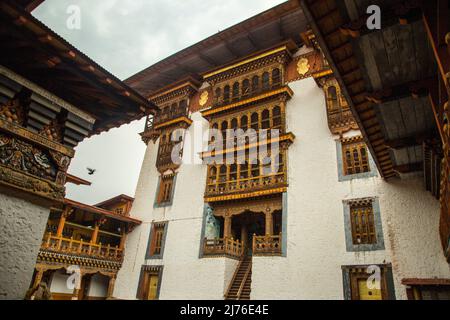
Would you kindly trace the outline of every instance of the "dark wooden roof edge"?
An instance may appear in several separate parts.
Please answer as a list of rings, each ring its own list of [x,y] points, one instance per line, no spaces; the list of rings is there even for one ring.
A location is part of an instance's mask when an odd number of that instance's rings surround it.
[[[23,6],[26,11],[31,12],[35,9],[46,0],[21,0],[19,1],[21,5],[22,6]]]
[[[340,72],[336,65],[325,40],[308,6],[307,1],[301,0],[300,2],[304,13],[309,23],[311,28],[316,36],[317,41],[318,41],[322,51],[330,66],[348,103],[353,115],[364,138],[364,140],[372,155],[381,176],[385,178],[384,174],[383,169],[376,156],[376,153],[368,138],[368,135],[364,127],[357,111],[355,107],[352,99],[343,80]]]
[[[66,176],[66,183],[72,183],[78,185],[85,185],[90,186],[91,184],[91,182],[78,177],[67,173]]]
[[[105,216],[106,217],[117,220],[134,224],[139,225],[143,222],[140,220],[125,216],[120,215],[108,210],[104,209],[98,207],[85,204],[69,199],[65,198],[64,200],[64,204],[72,207],[92,213]]]
[[[196,75],[190,75],[188,76],[183,78],[170,84],[155,91],[150,93],[149,95],[149,99],[151,99],[158,96],[164,95],[164,93],[173,89],[174,88],[181,86],[186,86],[191,85],[197,88],[197,89],[201,86],[202,82],[202,80]]]
[[[26,11],[18,5],[8,0],[0,3],[0,5],[9,5],[17,12],[18,16],[17,18],[21,17],[21,16],[27,20],[27,24],[32,23],[35,28],[31,29],[27,29],[36,34],[36,30],[46,34],[52,38],[53,47],[56,42],[68,52],[72,51],[75,55],[74,62],[79,66],[81,72],[85,72],[80,65],[81,63],[92,66],[95,70],[94,72],[98,72],[100,74],[106,79],[110,79],[112,84],[114,84],[114,88],[123,92],[128,92],[129,96],[123,93],[124,98],[128,98],[145,107],[156,110],[156,106],[127,84],[105,69],[85,54],[71,44],[35,17],[29,12]]]
[[[160,61],[125,79],[125,83],[132,85],[142,80],[147,74],[155,71],[162,67],[194,54],[197,54],[206,48],[229,39],[233,36],[243,31],[248,31],[252,27],[256,27],[264,23],[267,23],[267,19],[272,18],[278,18],[295,10],[301,7],[298,0],[289,0],[247,19],[224,30],[210,36],[194,44],[171,55]],[[279,11],[281,13],[274,14]],[[272,13],[273,17],[269,17]]]
[[[203,77],[208,74],[224,68],[226,68],[231,66],[232,67],[233,65],[260,55],[283,46],[286,46],[289,52],[289,53],[293,54],[296,49],[298,49],[298,47],[294,40],[290,39],[281,42],[275,45],[265,49],[259,50],[250,54],[236,59],[230,62],[220,66],[216,67],[213,68],[202,73],[201,76]]]
[[[96,207],[101,207],[109,204],[118,202],[122,200],[133,202],[134,200],[134,198],[130,196],[123,194],[121,194],[119,195],[103,201],[94,205]]]

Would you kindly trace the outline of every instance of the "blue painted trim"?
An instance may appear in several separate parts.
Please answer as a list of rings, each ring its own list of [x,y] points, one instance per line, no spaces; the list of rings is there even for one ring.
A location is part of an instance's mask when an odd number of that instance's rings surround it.
[[[350,274],[349,269],[342,266],[342,270],[343,286],[343,292],[344,300],[351,300],[352,298],[351,293]]]
[[[374,177],[378,175],[375,162],[372,157],[371,153],[369,152],[368,151],[369,163],[370,170],[371,171],[362,173],[349,175],[345,175],[344,172],[343,159],[342,144],[340,140],[336,140],[337,161],[338,169],[338,181],[342,182],[343,181],[349,181],[355,179],[360,179],[365,178]]]
[[[288,208],[288,195],[285,191],[282,195],[282,252],[281,256],[284,257],[288,256],[287,255],[287,228]]]
[[[154,200],[154,204],[153,207],[156,208],[162,208],[172,206],[174,198],[176,185],[177,175],[177,173],[174,174],[174,175],[171,193],[170,200],[169,202],[158,204],[157,201],[158,195],[160,190],[161,176],[159,177],[158,181],[157,188]]]
[[[199,259],[203,258],[204,257],[203,250],[203,242],[205,235],[206,220],[207,214],[207,209],[211,206],[207,203],[204,203],[203,212],[202,224],[200,241],[199,250]]]
[[[354,244],[353,241],[351,226],[350,207],[350,202],[353,200],[343,200],[344,214],[344,224],[346,243],[346,248],[347,252],[373,251],[380,250],[385,250],[384,238],[383,233],[379,201],[380,200],[376,197],[371,199],[372,201],[372,206],[374,217],[375,230],[376,234],[376,238],[377,242],[374,244]]]

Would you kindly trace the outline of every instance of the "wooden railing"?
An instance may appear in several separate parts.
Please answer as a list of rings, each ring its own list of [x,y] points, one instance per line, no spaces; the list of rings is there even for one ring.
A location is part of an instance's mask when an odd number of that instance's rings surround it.
[[[286,182],[285,172],[280,172],[274,174],[245,178],[237,180],[231,180],[223,182],[217,183],[211,183],[207,185],[205,195],[208,196],[220,195],[225,194],[250,190],[250,191],[255,190],[263,189],[269,187],[284,186]]]
[[[75,240],[71,238],[66,238],[61,236],[57,236],[50,233],[47,233],[44,238],[44,239],[40,249],[52,251],[60,253],[77,255],[109,260],[118,261],[122,261],[123,257],[123,250],[116,246],[112,246],[109,244],[105,245],[100,243],[99,244],[95,244],[81,240]]]
[[[278,255],[282,253],[282,248],[281,241],[282,237],[281,233],[278,235],[269,235],[261,236],[253,235],[253,255]]]
[[[235,257],[241,257],[243,254],[243,244],[239,240],[235,240],[232,238],[223,238],[209,239],[205,238],[204,241],[203,255],[229,255]]]
[[[185,107],[179,107],[174,110],[164,111],[159,111],[155,116],[151,116],[147,117],[146,123],[145,126],[145,131],[153,129],[156,125],[175,119],[180,117],[187,116],[188,114],[188,109]]]

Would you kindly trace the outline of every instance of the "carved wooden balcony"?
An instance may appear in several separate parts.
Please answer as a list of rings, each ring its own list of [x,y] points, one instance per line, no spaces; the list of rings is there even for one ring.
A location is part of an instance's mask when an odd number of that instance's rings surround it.
[[[168,109],[161,111],[156,114],[156,116],[151,116],[147,117],[147,119],[145,127],[145,131],[153,130],[158,129],[158,126],[165,123],[178,118],[187,117],[188,115],[188,111],[187,107],[179,107],[177,108],[168,110]]]
[[[59,237],[48,232],[44,237],[41,247],[41,250],[49,251],[63,254],[87,257],[118,262],[122,262],[123,258],[123,250],[117,246],[105,245],[100,243],[96,244],[81,240],[75,240],[71,238]]]
[[[281,238],[282,240],[281,233],[278,235],[267,235],[261,236],[253,235],[253,255],[281,255],[282,251]]]
[[[239,240],[235,240],[232,238],[222,238],[210,239],[204,238],[203,247],[203,255],[208,256],[229,256],[233,257],[238,258],[242,256],[244,251],[243,244]]]
[[[287,186],[287,181],[286,176],[284,172],[280,172],[274,174],[252,177],[236,180],[234,180],[212,183],[207,184],[205,195],[205,197],[210,197],[215,196],[235,194],[249,192],[255,192],[266,189],[282,188]]]

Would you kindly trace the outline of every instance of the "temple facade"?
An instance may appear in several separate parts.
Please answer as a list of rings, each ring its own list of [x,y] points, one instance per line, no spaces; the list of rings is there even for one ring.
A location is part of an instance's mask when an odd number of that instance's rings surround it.
[[[126,81],[161,108],[155,117],[148,117],[142,137],[147,146],[131,214],[142,222],[127,239],[124,261],[116,281],[114,296],[123,299],[365,299],[449,298],[450,269],[439,240],[439,200],[425,188],[422,169],[408,170],[399,165],[393,169],[395,177],[387,181],[381,174],[339,83],[315,36],[302,21],[301,11],[295,1],[290,1],[209,38],[131,77]],[[435,126],[432,110],[424,106],[419,110],[424,123],[431,131]],[[428,140],[423,145],[412,148],[407,156],[422,161]],[[264,42],[268,34],[273,35],[272,43]],[[160,70],[161,79],[152,70]],[[247,134],[234,135],[238,130]]]

